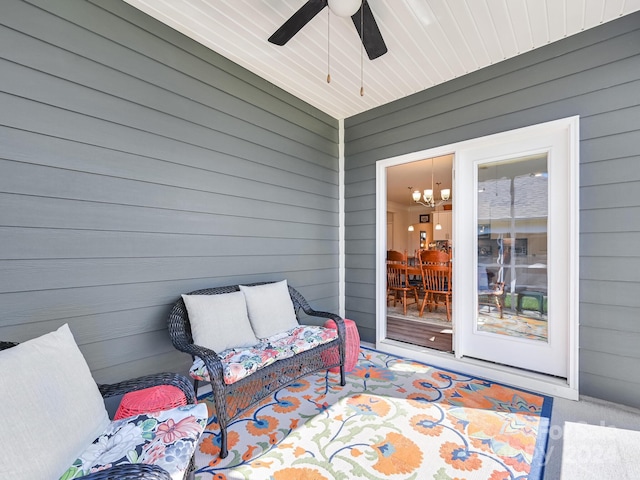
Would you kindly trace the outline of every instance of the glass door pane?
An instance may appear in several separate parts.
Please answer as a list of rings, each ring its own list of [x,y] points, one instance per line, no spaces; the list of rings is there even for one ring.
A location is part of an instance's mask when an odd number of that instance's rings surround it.
[[[548,283],[547,272],[548,232],[548,203],[549,193],[547,157],[545,153],[538,155],[480,164],[477,173],[477,246],[478,286],[476,331],[531,340],[538,342],[548,342]]]
[[[407,263],[406,273],[399,273],[400,280],[393,284],[398,275],[393,276],[394,266],[386,266],[386,301],[380,310],[384,318],[385,339],[447,352],[453,352],[453,337],[451,295],[442,294],[435,297],[426,291],[420,260],[420,253],[429,250],[441,250],[450,255],[452,238],[451,218],[453,210],[452,186],[453,180],[452,172],[453,154],[423,159],[386,167],[384,173],[386,178],[385,209],[387,216],[386,263]],[[421,196],[414,198],[414,191],[422,193],[428,189],[434,196],[429,200]]]

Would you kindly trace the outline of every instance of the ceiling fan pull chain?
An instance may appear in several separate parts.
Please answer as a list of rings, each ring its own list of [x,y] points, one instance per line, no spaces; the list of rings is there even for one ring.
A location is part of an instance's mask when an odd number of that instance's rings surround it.
[[[330,16],[331,18],[330,8],[327,8],[328,19],[327,22],[328,27],[327,34],[328,45],[327,46],[327,76],[326,80],[328,84],[331,82],[330,67]]]
[[[363,61],[364,41],[363,37],[364,37],[363,19],[364,13],[364,4],[365,0],[362,0],[360,10],[361,15],[360,16],[360,25],[361,43],[360,41],[361,47],[361,62],[360,60],[361,66],[361,81],[360,96],[364,96],[364,77],[363,73],[364,69],[363,67],[364,63]]]

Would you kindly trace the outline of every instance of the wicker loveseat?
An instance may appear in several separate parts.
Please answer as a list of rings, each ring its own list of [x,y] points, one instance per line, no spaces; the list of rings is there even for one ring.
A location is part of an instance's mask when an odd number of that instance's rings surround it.
[[[168,329],[175,348],[191,355],[194,361],[190,372],[196,389],[200,380],[210,382],[217,421],[220,427],[220,458],[227,457],[227,428],[231,421],[274,392],[311,373],[340,366],[340,384],[345,385],[344,361],[345,357],[345,325],[343,319],[335,314],[313,310],[302,295],[294,288],[281,281],[228,286],[198,290],[182,296],[171,310],[168,321]],[[299,324],[299,315],[302,311],[309,316],[335,320],[336,329]],[[220,336],[242,330],[247,323],[251,323],[246,332],[247,340],[221,344]],[[289,310],[293,317],[288,323],[276,325]],[[212,330],[209,338],[202,331],[208,324]],[[194,305],[203,307],[196,318]],[[206,340],[212,342],[209,346],[202,345]],[[233,302],[237,307],[228,307]]]
[[[2,428],[0,432],[0,478],[23,479],[83,478],[88,480],[117,479],[175,480],[181,478],[193,478],[193,456],[207,419],[206,405],[196,405],[195,393],[188,377],[173,373],[160,373],[108,385],[96,385],[67,324],[57,330],[21,344],[0,341],[0,377],[3,381],[0,397]],[[104,400],[158,385],[178,387],[186,397],[186,406],[158,412],[152,412],[114,421],[109,419]]]

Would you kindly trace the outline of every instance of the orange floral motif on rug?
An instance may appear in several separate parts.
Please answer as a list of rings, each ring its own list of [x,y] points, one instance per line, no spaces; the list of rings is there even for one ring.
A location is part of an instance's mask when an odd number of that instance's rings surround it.
[[[470,376],[441,369],[362,347],[358,365],[347,377],[347,386],[340,387],[338,374],[326,373],[311,375],[279,391],[229,427],[229,457],[219,459],[219,440],[215,414],[209,402],[210,422],[201,441],[196,458],[196,480],[263,480],[414,479],[454,480],[459,479],[495,480],[542,479],[552,398]]]

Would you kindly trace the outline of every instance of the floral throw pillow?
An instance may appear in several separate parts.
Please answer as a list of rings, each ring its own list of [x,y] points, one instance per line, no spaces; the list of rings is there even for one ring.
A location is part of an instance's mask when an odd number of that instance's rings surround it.
[[[104,433],[93,442],[62,476],[60,480],[67,480],[76,478],[121,464],[141,463],[157,465],[167,471],[173,479],[182,479],[207,421],[207,409],[205,404],[198,404],[179,407],[169,410],[139,415],[112,422]]]

